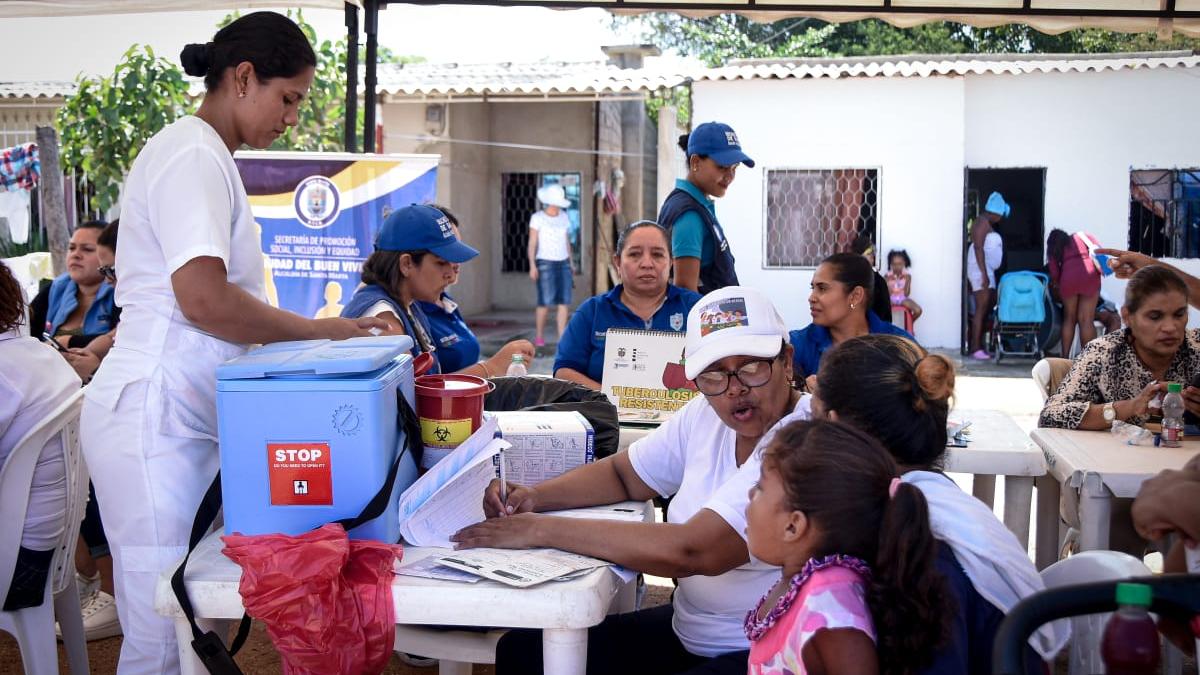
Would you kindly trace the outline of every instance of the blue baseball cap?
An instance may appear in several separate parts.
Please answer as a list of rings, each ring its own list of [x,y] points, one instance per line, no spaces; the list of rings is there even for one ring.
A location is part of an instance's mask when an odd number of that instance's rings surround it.
[[[992,192],[989,196],[984,207],[985,211],[1007,218],[1010,214],[1011,210],[1010,206],[999,192]]]
[[[741,163],[749,167],[754,167],[756,162],[743,152],[736,134],[730,126],[719,122],[706,122],[696,127],[688,137],[687,154],[707,156],[720,166],[731,166]]]
[[[479,255],[477,250],[461,242],[455,234],[448,217],[439,210],[431,206],[414,204],[394,211],[386,218],[376,237],[374,250],[397,251],[412,251],[427,250],[451,263],[464,263]]]

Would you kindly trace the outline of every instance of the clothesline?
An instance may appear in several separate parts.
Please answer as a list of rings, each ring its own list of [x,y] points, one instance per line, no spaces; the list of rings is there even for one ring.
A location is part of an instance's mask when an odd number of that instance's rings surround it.
[[[7,238],[15,244],[24,244],[28,242],[30,221],[30,192],[37,184],[40,177],[40,164],[37,146],[31,142],[0,150],[0,216],[7,224]]]

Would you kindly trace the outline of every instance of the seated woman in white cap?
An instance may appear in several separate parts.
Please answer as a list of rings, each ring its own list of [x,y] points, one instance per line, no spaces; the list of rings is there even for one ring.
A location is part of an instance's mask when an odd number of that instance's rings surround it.
[[[388,325],[390,334],[407,335],[413,339],[413,358],[428,354],[435,364],[425,372],[442,373],[430,322],[417,301],[436,302],[445,288],[457,278],[457,265],[477,257],[478,251],[460,241],[448,217],[438,209],[427,205],[411,205],[395,211],[388,216],[376,237],[375,250],[363,265],[362,283],[341,313],[346,318],[377,317]],[[489,359],[464,367],[460,372],[487,377],[504,374],[514,349],[531,358],[530,350],[506,347]]]
[[[778,568],[750,559],[745,537],[748,490],[758,480],[761,450],[776,428],[809,415],[792,383],[792,353],[786,326],[769,300],[757,290],[731,285],[702,297],[687,314],[686,373],[704,395],[693,399],[661,427],[625,451],[532,487],[509,484],[505,503],[494,480],[483,497],[487,519],[452,536],[460,547],[553,547],[602,558],[644,573],[679,579],[672,604],[614,616],[589,631],[588,673],[746,673],[749,646],[742,625],[748,610],[779,577]],[[657,497],[671,497],[665,524],[548,517],[537,512]],[[540,631],[515,630],[503,637],[496,650],[498,674],[542,672]]]

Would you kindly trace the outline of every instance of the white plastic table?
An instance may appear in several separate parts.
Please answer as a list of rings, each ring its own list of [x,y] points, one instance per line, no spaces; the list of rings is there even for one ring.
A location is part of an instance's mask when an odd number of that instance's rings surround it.
[[[1055,554],[1057,549],[1058,515],[1057,507],[1061,484],[1079,490],[1080,550],[1108,549],[1112,498],[1135,498],[1143,482],[1163,470],[1182,468],[1185,463],[1200,452],[1200,442],[1185,442],[1181,448],[1166,448],[1149,445],[1129,446],[1106,431],[1089,431],[1058,429],[1035,429],[1031,434],[1033,441],[1044,451],[1048,473],[1045,481],[1039,483],[1038,531],[1054,532]],[[1039,533],[1038,568],[1053,561],[1053,557],[1043,557],[1042,537]],[[1042,499],[1053,500],[1054,509],[1041,509]]]
[[[993,501],[996,475],[1006,475],[1004,522],[1024,546],[1028,546],[1032,493],[1035,479],[1047,473],[1043,454],[1024,431],[1005,413],[993,410],[953,410],[950,415],[952,419],[971,420],[968,448],[947,448],[945,471],[974,474],[973,494],[991,507]],[[654,428],[636,427],[621,427],[619,448],[624,450],[637,440],[646,436]]]
[[[625,585],[607,568],[599,568],[569,581],[550,582],[522,590],[485,579],[473,584],[396,575],[392,586],[396,624],[451,625],[542,629],[545,672],[584,675],[587,651],[587,629],[603,621],[613,600]],[[244,611],[238,587],[242,569],[223,555],[219,532],[207,535],[190,558],[185,580],[199,623],[205,630],[227,626],[224,621],[240,619]],[[160,576],[156,592],[156,612],[174,619],[183,675],[204,675],[206,671],[190,647],[192,632],[169,585],[175,565]],[[447,549],[404,547],[404,562],[444,553]]]

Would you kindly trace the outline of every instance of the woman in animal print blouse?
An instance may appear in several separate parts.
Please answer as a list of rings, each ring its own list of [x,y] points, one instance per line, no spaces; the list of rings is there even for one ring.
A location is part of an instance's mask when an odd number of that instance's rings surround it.
[[[1091,342],[1075,362],[1059,388],[1048,400],[1039,418],[1039,426],[1099,430],[1109,428],[1115,419],[1143,425],[1149,418],[1151,401],[1160,393],[1165,393],[1167,382],[1179,382],[1185,385],[1183,394],[1188,412],[1200,415],[1200,390],[1189,385],[1200,370],[1200,329],[1188,329],[1188,286],[1180,275],[1164,266],[1152,265],[1138,270],[1130,279],[1121,313],[1127,328],[1106,335]]]

